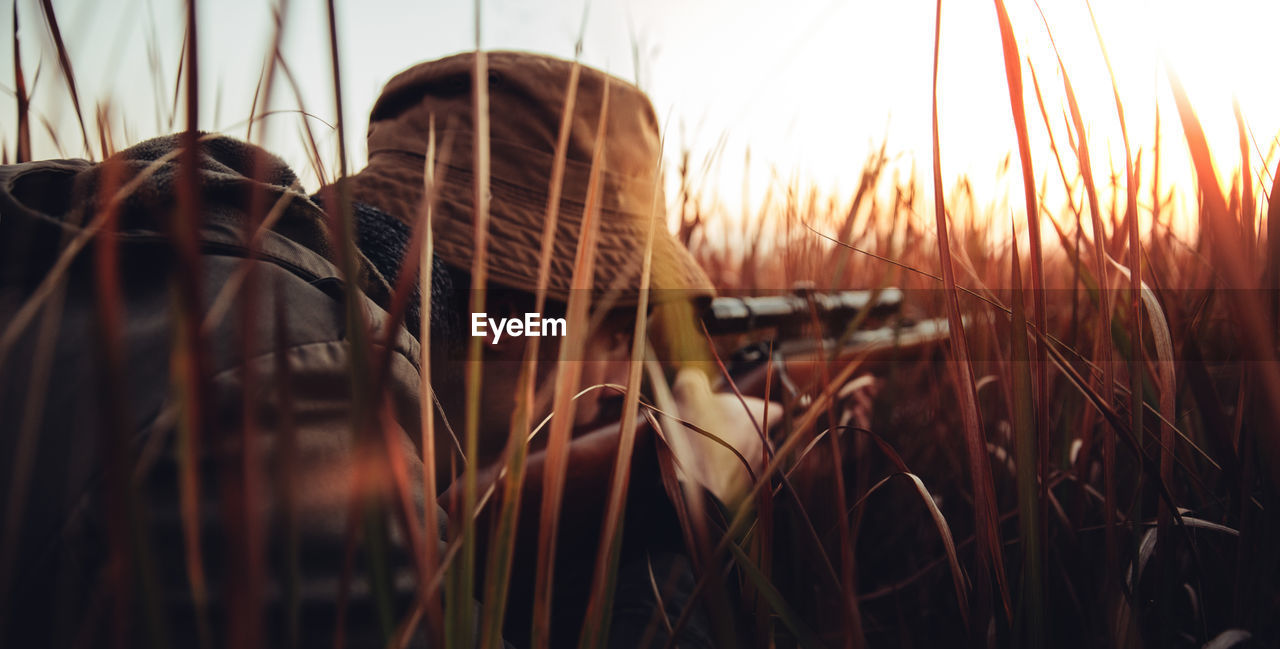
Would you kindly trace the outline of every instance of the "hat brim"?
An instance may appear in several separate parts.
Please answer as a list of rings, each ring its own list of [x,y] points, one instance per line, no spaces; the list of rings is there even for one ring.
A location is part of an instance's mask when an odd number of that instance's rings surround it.
[[[487,278],[499,285],[532,293],[537,291],[547,203],[519,187],[490,178]],[[650,216],[600,208],[592,287],[597,297],[607,297],[617,306],[633,306],[639,299],[645,247]],[[434,251],[445,263],[470,272],[476,248],[473,215],[473,189],[467,179],[455,177],[441,184],[434,205]],[[714,297],[713,284],[689,251],[675,239],[660,220],[653,228],[653,252],[650,275],[650,300],[654,302]],[[568,302],[586,205],[572,199],[562,199],[556,217],[556,232],[551,245],[547,289],[547,298]]]

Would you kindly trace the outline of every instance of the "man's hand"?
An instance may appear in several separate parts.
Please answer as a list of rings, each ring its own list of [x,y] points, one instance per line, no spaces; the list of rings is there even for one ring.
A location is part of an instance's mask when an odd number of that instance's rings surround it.
[[[673,434],[683,434],[686,444],[672,442],[677,458],[688,477],[707,488],[726,504],[733,504],[749,489],[753,475],[758,476],[764,465],[764,444],[766,401],[753,397],[740,398],[733,393],[713,392],[707,374],[694,369],[681,369],[672,384],[672,392],[680,418],[715,436],[719,441],[686,429]],[[768,409],[770,423],[780,420],[782,409],[779,403],[770,403]],[[735,449],[740,457],[725,446]]]

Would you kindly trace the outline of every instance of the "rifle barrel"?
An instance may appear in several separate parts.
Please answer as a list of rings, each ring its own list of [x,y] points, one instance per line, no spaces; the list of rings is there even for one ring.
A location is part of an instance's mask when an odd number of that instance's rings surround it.
[[[903,292],[895,287],[877,290],[849,290],[825,293],[805,291],[782,295],[754,297],[721,297],[713,299],[702,317],[709,333],[715,335],[746,333],[765,328],[802,326],[809,323],[815,312],[821,321],[838,326],[851,321],[870,308],[869,316],[880,318],[896,313],[902,305]]]

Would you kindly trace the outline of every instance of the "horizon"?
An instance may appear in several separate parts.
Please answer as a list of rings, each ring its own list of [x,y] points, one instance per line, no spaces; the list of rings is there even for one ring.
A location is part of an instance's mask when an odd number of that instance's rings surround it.
[[[930,97],[933,3],[862,7],[816,2],[786,8],[705,0],[684,8],[673,3],[553,2],[534,8],[507,2],[483,3],[480,45],[485,49],[523,49],[571,59],[580,33],[582,62],[638,84],[652,99],[665,135],[669,205],[678,199],[677,164],[687,151],[702,209],[728,221],[726,230],[736,230],[745,214],[759,212],[770,189],[815,189],[846,211],[868,155],[884,145],[891,159],[885,173],[931,175]],[[1161,194],[1194,183],[1163,67],[1165,59],[1183,81],[1208,136],[1224,191],[1230,189],[1241,160],[1231,102],[1238,100],[1252,138],[1250,163],[1256,196],[1267,193],[1280,123],[1280,89],[1248,80],[1264,77],[1266,26],[1280,21],[1280,9],[1237,1],[1209,12],[1190,2],[1156,3],[1137,0],[1095,8],[1125,109],[1133,153],[1142,158],[1140,183],[1149,202],[1155,106],[1161,111]],[[108,108],[116,148],[178,129],[183,111],[179,103],[172,127],[162,118],[172,110],[185,7],[138,0],[109,3],[69,0],[54,4],[76,76],[92,144],[97,141],[92,117],[98,105]],[[1018,197],[1021,181],[994,8],[966,12],[944,4],[939,87],[940,142],[944,181],[950,186],[967,179],[978,197],[1026,222]],[[378,11],[337,3],[349,170],[363,167],[368,109],[387,78],[414,63],[476,48],[473,5],[396,2]],[[298,83],[306,118],[286,82],[277,82],[253,137],[291,165],[310,191],[322,182],[307,155],[298,121],[310,119],[331,176],[336,168],[335,116],[323,6],[289,5],[280,49]],[[273,34],[270,6],[243,1],[199,4],[202,128],[242,137]],[[1044,13],[1081,103],[1102,202],[1110,201],[1109,170],[1124,168],[1124,152],[1108,73],[1086,7],[1048,6]],[[1074,171],[1062,118],[1067,106],[1049,35],[1034,3],[1009,6],[1024,63],[1024,105],[1030,124],[1035,180],[1051,210],[1062,214],[1066,201],[1029,76],[1033,65],[1069,176]],[[34,157],[84,156],[76,122],[38,3],[16,2],[24,70],[32,100]],[[1179,233],[1188,236],[1194,196],[1178,191]],[[0,69],[13,70],[12,49],[2,48]],[[996,221],[993,231],[1007,238],[1009,224]],[[12,13],[5,12],[0,28],[12,32]],[[6,151],[13,146],[12,133],[0,133]],[[2,87],[12,97],[12,75]],[[17,111],[11,100],[0,115]],[[48,131],[63,134],[56,146]]]

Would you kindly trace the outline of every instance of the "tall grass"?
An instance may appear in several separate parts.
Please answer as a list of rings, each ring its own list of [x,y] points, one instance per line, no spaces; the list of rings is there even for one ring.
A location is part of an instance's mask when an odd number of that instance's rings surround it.
[[[1172,68],[1165,73],[1196,178],[1195,233],[1181,235],[1169,225],[1175,205],[1161,195],[1159,138],[1147,155],[1153,179],[1144,187],[1141,150],[1132,151],[1118,81],[1110,79],[1126,161],[1108,207],[1090,163],[1090,121],[1077,100],[1071,62],[1054,48],[1066,106],[1046,105],[1034,65],[1019,52],[1017,30],[1001,0],[994,0],[1021,184],[1021,213],[974,194],[965,178],[946,181],[937,94],[941,58],[968,35],[942,33],[940,0],[935,11],[931,179],[889,174],[887,144],[870,154],[851,200],[826,195],[777,172],[764,201],[735,234],[701,198],[728,189],[696,186],[691,151],[682,156],[679,233],[724,290],[756,291],[806,279],[829,289],[904,287],[909,317],[946,316],[952,335],[938,348],[827,357],[811,371],[771,358],[762,396],[778,401],[767,409],[760,467],[720,526],[707,524],[716,507],[681,477],[684,435],[715,434],[686,426],[670,399],[666,369],[652,355],[648,302],[654,236],[665,206],[654,203],[641,271],[641,303],[630,350],[617,455],[610,459],[597,551],[585,558],[591,596],[579,629],[553,629],[558,548],[562,517],[585,335],[561,340],[538,512],[532,602],[513,599],[512,578],[535,418],[538,342],[527,348],[516,395],[483,395],[482,342],[470,344],[462,457],[437,439],[430,345],[421,346],[420,430],[399,430],[388,393],[389,347],[415,281],[425,297],[431,290],[433,201],[452,143],[429,136],[423,204],[383,328],[376,331],[353,282],[344,282],[355,475],[348,499],[339,611],[362,564],[384,643],[403,647],[417,634],[451,647],[500,647],[510,610],[532,611],[531,644],[540,648],[573,636],[582,648],[608,645],[623,539],[646,535],[645,523],[626,514],[640,434],[651,427],[694,571],[691,607],[656,606],[648,634],[676,636],[703,615],[717,643],[759,646],[1230,646],[1249,635],[1263,647],[1278,641],[1280,438],[1280,297],[1280,168],[1253,169],[1249,127],[1237,105],[1240,173],[1225,193],[1194,105]],[[261,644],[271,558],[264,554],[264,504],[280,496],[287,529],[295,529],[297,442],[287,433],[295,392],[286,363],[270,369],[245,367],[238,459],[209,474],[210,426],[209,325],[234,308],[242,329],[267,316],[266,287],[249,261],[284,207],[252,196],[244,273],[204,308],[197,218],[173,219],[173,350],[184,571],[201,646]],[[121,646],[142,637],[163,646],[171,634],[150,554],[122,387],[130,374],[118,347],[126,321],[116,210],[151,171],[124,182],[109,167],[97,209],[2,328],[0,363],[6,363],[26,330],[55,331],[65,297],[63,281],[79,255],[92,255],[98,382],[109,434],[102,466],[111,525],[106,534],[108,615],[89,616],[73,634],[91,639],[100,627]],[[279,41],[285,6],[250,109],[248,133],[262,141],[271,90],[281,72],[298,102],[298,123],[317,177],[346,176],[339,25],[333,1],[326,4],[337,155],[327,160]],[[0,602],[13,602],[14,525],[42,496],[26,489],[46,387],[53,334],[40,336],[27,400],[20,439],[8,466]],[[170,114],[185,115],[176,191],[179,215],[199,215],[199,25],[192,0]],[[568,310],[569,332],[587,331],[600,213],[600,175],[608,171],[605,88]],[[474,84],[475,240],[472,311],[484,311],[488,253],[488,119],[487,85]],[[577,62],[568,81],[546,209],[536,301],[545,304],[578,76]],[[512,398],[516,406],[497,482],[484,486],[477,456],[481,410],[489,400]],[[275,383],[284,428],[282,486],[273,487],[257,457],[262,439],[254,386]],[[356,277],[358,260],[350,198],[341,183],[327,201],[336,260],[345,277]],[[14,7],[16,123],[7,160],[55,154],[31,150],[29,93]],[[51,3],[40,4],[78,128],[85,151],[93,151],[73,65]],[[201,519],[213,516],[225,523],[231,575],[209,574]],[[418,594],[407,612],[393,603],[395,544],[408,547]],[[1033,133],[1046,135],[1066,204],[1048,205],[1047,178],[1033,170]],[[398,445],[402,433],[418,440],[423,486],[418,488]],[[440,498],[451,519],[444,549],[437,547],[436,484],[460,484]],[[128,140],[99,118],[97,137],[103,158]],[[1027,120],[1024,72],[1029,72],[1041,121]],[[487,79],[477,3],[475,78]],[[430,341],[430,300],[416,331]],[[711,340],[717,357],[744,341]],[[743,395],[721,363],[724,390]],[[1094,32],[1110,73],[1103,26]],[[333,644],[346,645],[344,612]],[[211,609],[231,609],[225,629]],[[306,317],[275,310],[276,323]],[[486,510],[495,524],[475,524]]]

